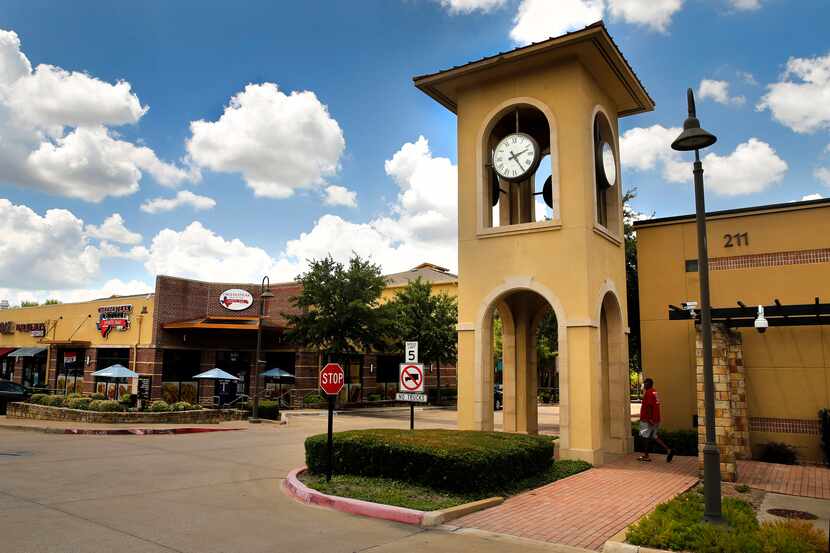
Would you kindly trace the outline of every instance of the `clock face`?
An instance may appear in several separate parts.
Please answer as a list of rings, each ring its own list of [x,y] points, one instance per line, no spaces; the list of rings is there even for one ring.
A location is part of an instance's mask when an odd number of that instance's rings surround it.
[[[613,149],[608,142],[602,142],[600,148],[601,168],[608,186],[610,187],[616,185],[616,162]]]
[[[530,136],[523,133],[515,133],[507,136],[500,141],[493,152],[493,166],[498,175],[502,178],[509,181],[520,181],[525,179],[537,169],[541,157],[538,143]]]

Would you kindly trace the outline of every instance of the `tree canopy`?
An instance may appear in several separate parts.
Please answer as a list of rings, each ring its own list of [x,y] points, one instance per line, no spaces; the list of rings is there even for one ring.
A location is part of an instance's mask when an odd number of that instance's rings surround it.
[[[385,287],[385,282],[378,265],[355,254],[346,266],[330,257],[311,261],[308,270],[299,276],[298,283],[302,285],[302,292],[290,300],[300,313],[283,313],[289,324],[287,340],[330,355],[337,355],[370,351],[381,345],[384,336],[388,334],[390,324],[387,307],[380,305],[380,296]]]
[[[457,337],[456,328],[458,312],[456,299],[445,293],[431,294],[431,284],[419,277],[397,292],[394,298],[388,305],[393,321],[393,335],[400,347],[404,341],[417,341],[421,360],[425,362],[438,363],[454,363],[457,355]]]

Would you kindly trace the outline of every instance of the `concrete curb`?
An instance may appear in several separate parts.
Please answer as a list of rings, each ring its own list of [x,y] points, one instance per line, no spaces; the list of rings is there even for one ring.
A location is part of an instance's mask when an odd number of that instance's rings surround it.
[[[446,522],[477,511],[501,504],[505,498],[495,497],[460,505],[446,509],[428,512],[400,507],[375,503],[356,499],[328,495],[305,486],[299,479],[299,475],[306,471],[308,467],[301,467],[291,471],[283,482],[283,490],[290,496],[306,504],[312,504],[337,510],[342,512],[425,527],[431,527],[438,526]]]
[[[673,553],[669,551],[650,548],[638,546],[621,542],[611,541],[607,541],[602,549],[602,553]]]

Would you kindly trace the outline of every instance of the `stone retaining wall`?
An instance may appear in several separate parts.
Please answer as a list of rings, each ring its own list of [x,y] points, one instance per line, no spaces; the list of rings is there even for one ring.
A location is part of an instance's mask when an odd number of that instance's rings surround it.
[[[9,403],[7,410],[7,417],[11,418],[105,424],[151,424],[157,423],[168,424],[216,424],[220,422],[234,420],[245,420],[248,416],[247,412],[236,410],[212,410],[206,409],[195,411],[167,412],[99,412],[79,410],[39,405],[27,403]]]

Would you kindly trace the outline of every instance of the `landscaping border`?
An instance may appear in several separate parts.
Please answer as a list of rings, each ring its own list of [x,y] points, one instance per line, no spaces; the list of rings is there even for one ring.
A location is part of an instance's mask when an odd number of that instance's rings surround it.
[[[283,488],[286,493],[297,500],[307,504],[312,504],[337,510],[342,512],[397,522],[425,527],[436,526],[465,515],[503,503],[504,497],[494,497],[435,511],[424,511],[376,503],[355,499],[328,495],[308,487],[299,480],[299,475],[306,471],[307,467],[303,466],[291,471],[284,481]]]
[[[153,412],[99,412],[48,406],[20,402],[8,403],[6,416],[10,419],[19,419],[74,422],[101,424],[217,424],[221,422],[247,419],[249,415],[246,411],[234,410],[222,410],[204,409],[188,411]]]

